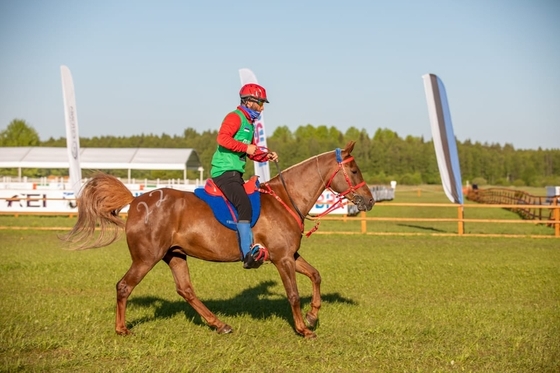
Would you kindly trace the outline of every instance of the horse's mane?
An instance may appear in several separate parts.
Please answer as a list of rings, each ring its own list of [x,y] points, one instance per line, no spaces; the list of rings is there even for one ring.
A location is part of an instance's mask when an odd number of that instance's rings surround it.
[[[296,164],[292,165],[285,169],[280,172],[284,173],[289,172],[293,169],[298,167],[306,163],[322,156],[334,152],[332,151],[328,151],[311,157],[304,160]],[[279,174],[271,178],[269,181],[271,181],[278,178],[279,176]]]

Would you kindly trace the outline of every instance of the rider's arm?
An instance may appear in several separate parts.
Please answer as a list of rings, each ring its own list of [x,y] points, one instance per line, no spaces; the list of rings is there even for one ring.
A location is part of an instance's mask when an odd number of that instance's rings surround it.
[[[234,137],[241,125],[241,120],[237,114],[233,113],[229,113],[224,119],[219,130],[217,138],[217,143],[221,146],[230,150],[237,152],[243,153],[247,151],[248,145],[234,139]]]

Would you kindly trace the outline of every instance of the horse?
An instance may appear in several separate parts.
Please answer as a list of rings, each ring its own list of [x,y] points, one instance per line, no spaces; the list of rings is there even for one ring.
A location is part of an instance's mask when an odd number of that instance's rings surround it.
[[[78,219],[72,230],[60,239],[75,245],[73,249],[84,249],[107,246],[119,238],[124,231],[132,261],[130,268],[116,284],[117,301],[115,330],[118,335],[129,335],[125,317],[127,301],[133,290],[159,261],[163,260],[170,268],[176,285],[176,290],[212,328],[221,334],[234,331],[231,326],[223,322],[202,303],[196,295],[192,286],[186,257],[216,262],[232,262],[241,261],[236,232],[227,228],[218,222],[209,206],[191,192],[167,188],[156,189],[135,197],[118,178],[99,172],[83,185],[78,200]],[[314,338],[321,301],[320,289],[321,275],[298,252],[304,230],[304,219],[325,189],[330,189],[354,203],[360,211],[371,210],[375,202],[351,153],[355,143],[351,141],[345,147],[317,155],[281,171],[267,182],[260,184],[261,202],[261,214],[253,229],[255,241],[261,243],[268,249],[270,262],[276,267],[282,280],[293,315],[295,331],[304,338]],[[296,280],[296,272],[307,276],[312,282],[311,310],[307,313],[304,322]],[[129,204],[129,209],[126,221],[119,216],[121,210]]]

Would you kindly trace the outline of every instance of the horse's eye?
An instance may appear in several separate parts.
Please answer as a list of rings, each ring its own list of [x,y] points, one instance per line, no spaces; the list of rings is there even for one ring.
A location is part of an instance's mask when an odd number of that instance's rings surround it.
[[[357,174],[358,170],[357,169],[353,169],[351,170],[352,174]]]

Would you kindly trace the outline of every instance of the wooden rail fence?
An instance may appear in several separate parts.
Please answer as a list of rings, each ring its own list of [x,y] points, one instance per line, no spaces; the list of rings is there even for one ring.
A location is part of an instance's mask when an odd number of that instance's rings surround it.
[[[490,188],[488,189],[471,189],[467,195],[467,199],[474,202],[485,204],[501,204],[506,205],[505,209],[509,210],[516,213],[524,219],[531,220],[553,220],[554,210],[549,207],[556,201],[557,203],[560,196],[550,196],[546,197],[540,196],[535,196],[523,191],[503,188]]]
[[[440,233],[431,235],[460,236],[482,236],[492,237],[496,236],[507,237],[531,237],[535,238],[548,237],[553,237],[560,238],[560,206],[556,198],[552,205],[545,207],[551,210],[549,220],[525,220],[503,219],[486,219],[464,218],[464,209],[477,208],[501,208],[511,210],[512,206],[508,204],[470,204],[460,205],[448,203],[393,203],[387,204],[384,206],[417,207],[445,207],[457,209],[457,218],[429,218],[407,217],[367,217],[365,212],[361,212],[359,216],[352,219],[359,219],[361,226],[360,232],[322,232],[318,231],[315,233],[330,234],[334,233],[341,234],[351,234],[388,235],[425,235],[425,233],[379,232],[368,232],[367,223],[379,221],[394,222],[455,222],[457,225],[457,233]],[[495,234],[473,233],[466,233],[464,229],[465,223],[516,224],[546,224],[554,229],[554,235],[535,235],[513,234]],[[353,218],[343,217],[333,217],[329,216],[321,219],[327,221],[347,221]]]

